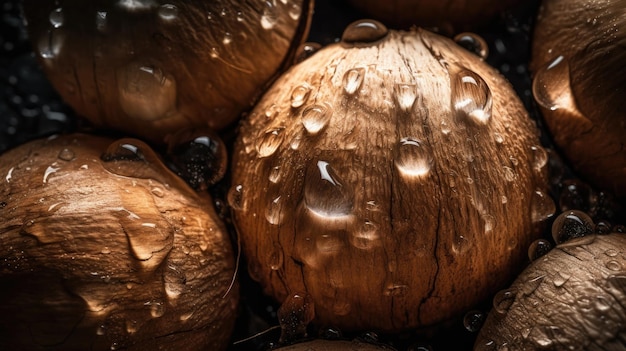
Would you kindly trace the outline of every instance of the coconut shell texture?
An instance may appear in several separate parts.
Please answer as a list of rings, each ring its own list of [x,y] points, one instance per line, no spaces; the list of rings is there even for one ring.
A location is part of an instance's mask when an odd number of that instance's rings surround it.
[[[626,0],[590,0],[549,0],[542,3],[534,33],[531,68],[534,75],[533,92],[554,140],[577,171],[595,186],[613,193],[622,199],[626,198],[626,115],[626,64]]]
[[[475,345],[475,350],[498,350],[505,348],[512,350],[624,350],[626,346],[626,282],[626,235],[614,233],[609,235],[589,236],[566,241],[533,263],[521,273],[511,287],[497,294],[494,300],[494,307],[481,330]]]
[[[292,47],[296,47],[306,37],[310,20],[312,1],[206,1],[106,0],[90,1],[74,0],[52,1],[24,0],[24,13],[35,51],[49,79],[66,102],[79,114],[98,126],[120,130],[159,143],[168,133],[188,127],[203,126],[219,129],[229,125],[248,109],[289,57]]]
[[[260,282],[266,293],[281,301],[293,294],[310,294],[317,324],[348,330],[376,330],[393,331],[431,325],[456,316],[496,291],[519,270],[529,244],[536,238],[534,227],[542,219],[551,201],[545,194],[547,153],[540,147],[535,126],[507,81],[478,57],[445,38],[420,29],[407,32],[389,31],[376,21],[360,21],[347,28],[340,43],[327,46],[283,75],[242,123],[234,154],[229,198],[251,276]]]
[[[104,138],[78,134],[27,143],[0,156],[0,286],[0,350],[113,350],[184,350],[225,349],[235,321],[238,296],[236,285],[227,293],[234,271],[234,258],[226,230],[212,209],[210,199],[202,198],[168,172],[148,147],[136,140],[115,142]],[[133,160],[125,152],[134,148],[140,158]],[[100,157],[104,154],[118,159],[105,162]]]

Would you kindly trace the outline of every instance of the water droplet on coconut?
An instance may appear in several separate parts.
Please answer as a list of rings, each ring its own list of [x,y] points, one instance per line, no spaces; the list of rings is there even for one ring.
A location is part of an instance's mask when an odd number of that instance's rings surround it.
[[[158,318],[163,316],[165,313],[165,307],[163,303],[158,301],[151,301],[144,304],[145,305],[149,307],[151,316],[154,318]]]
[[[472,333],[478,332],[482,326],[486,318],[486,316],[484,312],[477,310],[468,311],[464,316],[463,320],[463,324],[466,330]]]
[[[529,247],[528,252],[528,256],[531,261],[534,261],[548,253],[552,248],[552,246],[550,242],[544,239],[536,239]]]
[[[555,242],[559,244],[574,238],[578,238],[587,235],[593,234],[594,223],[592,219],[584,212],[576,210],[572,210],[560,214],[553,223],[552,228],[552,236]]]
[[[64,14],[63,9],[59,7],[51,11],[49,15],[49,21],[53,28],[60,28],[64,23]]]
[[[608,277],[607,280],[610,285],[621,292],[622,294],[626,294],[626,273],[616,273],[618,274],[613,274]]]
[[[569,91],[570,87],[569,74],[569,66],[567,61],[564,56],[558,56],[545,66],[538,71],[533,81],[532,91],[535,99],[539,105],[550,110],[555,110],[563,107],[562,104],[569,104],[568,97],[562,96],[563,93]]]
[[[183,179],[193,188],[197,190],[202,190],[220,181],[225,174],[228,163],[227,152],[226,147],[221,138],[212,130],[208,128],[199,128],[197,129],[189,129],[180,131],[168,138],[168,148],[166,156],[170,169]]]
[[[369,250],[381,246],[382,244],[378,227],[376,224],[367,220],[363,222],[358,224],[357,224],[355,229],[351,232],[350,241],[351,245],[358,249],[365,250]]]
[[[273,28],[276,24],[278,20],[278,10],[274,0],[269,1],[265,1],[264,4],[265,5],[260,22],[263,29],[269,30]]]
[[[454,37],[454,40],[458,45],[475,54],[483,60],[487,58],[489,52],[487,43],[482,37],[474,33],[466,32],[458,34]]]
[[[187,279],[183,271],[179,267],[172,264],[168,264],[164,271],[163,276],[164,286],[166,295],[171,299],[177,299],[181,295],[184,290]]]
[[[609,260],[605,265],[609,270],[614,271],[621,271],[622,269],[622,264],[619,262],[615,260]]]
[[[343,84],[344,90],[347,94],[352,95],[358,90],[359,90],[363,82],[365,74],[365,68],[359,67],[361,68],[354,68],[346,71],[343,77]]]
[[[293,108],[297,108],[303,105],[307,100],[309,96],[311,89],[311,87],[307,84],[302,84],[298,86],[292,91],[291,98],[291,105]]]
[[[309,165],[306,174],[304,188],[304,202],[307,208],[318,215],[324,217],[339,217],[347,215],[351,213],[353,208],[354,195],[350,186],[337,174],[332,165],[325,161],[321,160]]]
[[[315,318],[315,310],[313,301],[309,295],[305,293],[296,293],[287,297],[278,310],[277,315],[281,328],[280,342],[285,343],[292,342],[305,336],[308,324]]]
[[[228,193],[227,198],[229,204],[233,209],[238,211],[245,210],[245,203],[243,198],[244,196],[244,190],[243,185],[233,185],[230,189]]]
[[[451,85],[452,93],[451,97],[452,109],[460,120],[464,120],[472,122],[478,125],[485,125],[490,121],[492,110],[492,94],[486,82],[479,75],[472,71],[461,67],[457,72],[451,72]]]
[[[358,44],[372,43],[385,37],[388,33],[388,28],[379,21],[368,19],[364,19],[352,23],[347,26],[344,31],[341,38],[342,42],[352,44]]]
[[[283,208],[283,201],[282,196],[278,196],[270,201],[265,211],[265,216],[267,220],[270,224],[277,225],[281,224],[283,222],[285,215]]]
[[[227,45],[231,43],[233,38],[232,34],[229,32],[225,32],[223,37],[222,42],[225,45]]]
[[[294,63],[299,63],[307,59],[317,52],[322,46],[321,44],[312,42],[308,42],[303,44],[298,48],[298,50],[294,60]]]
[[[296,3],[292,3],[289,7],[288,12],[289,17],[293,20],[296,21],[300,18],[302,11],[301,6]]]
[[[67,148],[63,148],[59,153],[58,156],[58,158],[64,161],[71,161],[75,158],[75,154],[72,150]]]
[[[394,158],[395,164],[399,172],[406,177],[415,178],[420,178],[426,176],[429,172],[432,166],[432,157],[430,153],[422,142],[414,138],[406,137],[401,139],[395,147],[394,154]]]
[[[544,275],[540,275],[527,281],[523,284],[521,288],[522,294],[526,296],[530,295],[536,291],[543,282],[545,278],[545,276]]]
[[[535,171],[540,171],[545,168],[548,162],[548,154],[546,150],[542,147],[537,145],[531,147],[532,155],[533,169],[534,167]]]
[[[515,291],[511,290],[501,290],[494,296],[493,301],[493,306],[495,311],[500,314],[506,314],[514,302],[516,297]]]
[[[176,112],[177,87],[174,78],[156,66],[134,61],[117,70],[116,77],[117,78],[119,102],[122,110],[132,118],[149,121],[161,119]]]
[[[178,15],[178,9],[175,5],[171,4],[164,4],[159,7],[159,8],[157,12],[159,17],[163,20],[166,21],[172,21],[176,19]]]
[[[268,259],[269,265],[271,270],[275,271],[281,269],[283,265],[283,259],[284,253],[281,246],[277,243],[274,243],[273,247],[270,251],[268,255]]]
[[[533,223],[537,223],[542,222],[549,218],[553,216],[556,211],[556,207],[554,202],[552,198],[541,190],[535,190],[532,195],[531,204],[531,218]]]
[[[553,283],[555,287],[561,287],[571,278],[571,274],[567,272],[556,272],[555,276],[553,278]]]
[[[412,109],[417,97],[416,84],[396,84],[394,87],[394,93],[398,106],[404,111],[408,112]]]
[[[313,135],[317,134],[325,128],[330,120],[332,115],[332,108],[326,104],[321,105],[314,105],[305,109],[302,113],[301,119],[304,127],[309,134]]]
[[[283,128],[273,128],[268,130],[264,131],[257,137],[255,146],[257,151],[258,157],[263,158],[273,155],[283,142],[284,138]]]

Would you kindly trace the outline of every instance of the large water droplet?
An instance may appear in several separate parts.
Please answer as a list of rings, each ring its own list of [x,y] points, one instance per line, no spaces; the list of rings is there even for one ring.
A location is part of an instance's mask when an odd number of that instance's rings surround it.
[[[395,164],[399,172],[403,175],[409,177],[423,177],[427,175],[431,169],[433,160],[430,153],[421,141],[410,137],[406,137],[401,139],[395,147]]]
[[[75,158],[75,154],[72,150],[67,148],[63,148],[59,153],[58,156],[58,158],[64,161],[71,161]]]
[[[492,110],[492,94],[486,82],[477,74],[469,69],[461,68],[455,72],[451,71],[451,97],[452,109],[459,119],[470,121],[479,125],[485,125],[490,121]]]
[[[351,213],[353,208],[354,195],[352,189],[345,183],[328,162],[320,160],[315,163],[310,165],[307,170],[304,188],[304,202],[307,208],[316,214],[323,217],[338,217],[345,216]]]
[[[343,86],[346,93],[350,95],[354,94],[358,90],[359,90],[363,82],[365,74],[365,68],[360,67],[358,68],[354,68],[346,71],[343,77]]]
[[[64,16],[63,9],[59,7],[50,12],[49,17],[50,24],[55,28],[60,28],[64,23]]]
[[[264,2],[264,8],[260,22],[263,29],[269,30],[273,28],[276,24],[278,20],[279,16],[278,10],[276,5],[275,0],[267,1]]]
[[[146,302],[144,305],[149,307],[150,313],[153,318],[157,318],[162,317],[165,313],[165,307],[163,303],[159,301],[149,301],[151,302]]]
[[[454,40],[458,45],[475,54],[483,60],[487,58],[489,52],[487,43],[482,37],[474,33],[466,32],[458,34],[454,37]]]
[[[302,113],[301,121],[304,127],[309,134],[313,135],[317,134],[325,128],[330,120],[332,115],[332,107],[327,104],[323,104],[319,105],[314,105],[305,109]]]
[[[558,216],[553,223],[552,228],[552,237],[557,244],[560,244],[568,240],[575,238],[584,237],[582,236],[593,234],[594,224],[592,219],[584,212],[576,210],[572,210],[563,213]]]
[[[539,105],[550,110],[555,110],[564,107],[570,106],[571,101],[569,75],[569,67],[568,62],[564,56],[558,56],[544,67],[537,72],[533,81],[532,91],[535,99]]]
[[[549,218],[553,216],[556,210],[555,204],[552,198],[541,190],[535,190],[532,195],[531,206],[531,218],[533,223],[537,223],[542,222]]]
[[[257,151],[258,157],[262,158],[270,156],[274,154],[281,145],[284,139],[284,134],[283,132],[284,128],[274,128],[264,131],[257,137],[255,146]]]
[[[375,20],[365,19],[354,22],[347,26],[342,35],[341,42],[352,44],[370,44],[383,38],[388,34],[388,30],[386,26]]]
[[[117,78],[119,98],[119,102],[122,110],[132,118],[143,120],[157,120],[176,112],[177,87],[174,78],[156,66],[134,61],[117,70]]]
[[[277,314],[281,329],[281,333],[280,342],[292,342],[305,336],[306,336],[306,329],[308,325],[315,317],[315,311],[313,301],[309,295],[305,293],[296,293],[291,295],[283,302],[278,310]]]
[[[209,186],[215,184],[222,179],[226,171],[228,162],[226,147],[221,139],[213,130],[206,128],[194,129],[183,130],[168,138],[168,145],[167,158],[168,164],[173,171],[181,177],[193,188],[197,190],[204,190]]]
[[[397,103],[401,110],[408,112],[412,109],[417,97],[416,84],[396,84],[394,87],[394,93]]]

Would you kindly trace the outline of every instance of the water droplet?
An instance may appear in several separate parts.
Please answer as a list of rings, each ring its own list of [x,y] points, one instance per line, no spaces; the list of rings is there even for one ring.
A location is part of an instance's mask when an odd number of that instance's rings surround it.
[[[553,216],[556,211],[556,207],[552,198],[541,190],[535,190],[533,193],[531,203],[531,218],[533,223],[537,223],[542,222]]]
[[[531,147],[532,154],[533,160],[533,168],[537,171],[541,171],[547,165],[548,161],[548,154],[546,150],[542,147],[537,145]]]
[[[571,278],[571,274],[568,272],[556,272],[555,276],[553,278],[553,283],[555,287],[561,287]]]
[[[359,44],[368,43],[370,44],[383,38],[388,35],[388,30],[386,26],[376,20],[364,19],[352,23],[347,26],[344,31],[341,38],[342,42],[352,44]]]
[[[149,307],[151,316],[154,318],[158,318],[163,316],[165,313],[165,307],[163,303],[161,302],[155,301],[151,301],[144,304],[145,305]]]
[[[567,179],[562,182],[562,190],[559,199],[559,207],[563,212],[573,210],[589,211],[596,200],[594,196],[593,191],[588,185],[580,181],[573,179]]]
[[[64,161],[71,161],[75,158],[75,154],[74,153],[71,149],[65,148],[61,150],[58,155],[58,158]]]
[[[307,59],[317,52],[322,46],[321,44],[312,42],[309,42],[302,44],[298,49],[294,63],[299,63]]]
[[[506,314],[512,305],[515,301],[516,297],[516,293],[512,290],[501,290],[494,296],[493,301],[493,306],[495,311],[500,314]]]
[[[381,246],[382,244],[378,227],[375,223],[366,220],[362,223],[358,224],[354,231],[351,233],[350,240],[351,245],[359,249],[368,250]]]
[[[265,1],[265,5],[261,19],[261,25],[263,29],[269,30],[273,28],[276,24],[278,20],[278,10],[274,0],[269,1]]]
[[[552,246],[550,242],[544,239],[536,239],[529,247],[528,252],[528,256],[531,261],[534,261],[548,253],[552,248]]]
[[[48,166],[44,173],[43,178],[43,183],[47,183],[50,176],[51,175],[55,173],[61,169],[60,167],[54,167],[56,166],[56,162],[54,165]]]
[[[485,40],[480,36],[474,33],[466,32],[465,33],[461,33],[455,36],[454,40],[458,45],[475,54],[483,60],[487,58],[488,54],[488,46]]]
[[[453,252],[458,255],[468,252],[471,246],[471,244],[467,238],[465,236],[461,235],[456,235],[451,245],[452,252]]]
[[[60,28],[64,23],[64,16],[63,9],[59,7],[51,11],[49,15],[49,21],[53,28]]]
[[[395,149],[395,165],[401,174],[410,177],[423,177],[427,175],[431,169],[433,161],[429,151],[427,149],[419,140],[409,137],[405,137],[400,140]]]
[[[568,240],[585,236],[593,233],[594,224],[592,219],[584,212],[576,210],[573,210],[563,213],[558,216],[553,223],[552,228],[552,237],[557,244],[560,244]]]
[[[300,18],[302,11],[301,6],[296,3],[292,3],[289,7],[288,12],[289,17],[293,20],[296,21]]]
[[[443,121],[440,123],[441,127],[441,132],[445,135],[449,135],[451,133],[451,129],[449,125],[446,121]]]
[[[610,223],[607,221],[601,220],[597,222],[594,229],[594,233],[599,234],[608,234],[612,232],[612,227]]]
[[[389,283],[385,288],[383,292],[384,297],[385,296],[393,296],[395,297],[407,295],[408,285],[399,283]]]
[[[117,70],[117,77],[119,100],[120,105],[123,111],[129,116],[135,119],[150,121],[153,120],[158,120],[176,112],[176,107],[177,89],[175,80],[172,76],[162,71],[159,67],[152,65],[147,65],[134,61]]]
[[[278,319],[281,327],[281,333],[280,342],[283,343],[292,342],[305,336],[306,336],[306,329],[308,325],[315,317],[315,310],[313,301],[308,294],[296,293],[287,297],[287,298],[281,305],[277,312]]]
[[[611,286],[618,290],[623,294],[626,293],[626,273],[616,273],[618,274],[613,274],[608,277],[607,280]]]
[[[132,334],[136,333],[138,329],[138,324],[136,320],[126,320],[126,329],[127,333]]]
[[[104,325],[99,325],[96,330],[96,334],[99,336],[102,336],[106,334],[106,326]]]
[[[245,210],[245,203],[243,198],[244,196],[244,192],[243,185],[235,185],[230,188],[228,193],[227,198],[229,204],[233,209],[238,211]]]
[[[107,28],[107,19],[108,13],[105,11],[97,11],[95,21],[96,25],[96,29],[100,32],[105,32]]]
[[[504,140],[504,136],[501,134],[496,132],[496,133],[493,134],[494,139],[497,144],[503,144],[505,139]]]
[[[363,82],[365,74],[365,68],[359,67],[361,68],[354,68],[346,71],[343,77],[343,86],[346,93],[350,95],[354,94],[358,90],[359,90]]]
[[[490,121],[492,109],[492,94],[487,84],[479,75],[472,71],[461,67],[457,72],[451,72],[451,86],[452,92],[451,98],[452,108],[455,112],[458,118],[462,120],[468,120],[479,125],[485,125]]]
[[[265,215],[266,218],[269,223],[274,225],[278,225],[282,223],[286,214],[283,210],[283,203],[282,196],[278,196],[271,201],[266,208]]]
[[[273,128],[263,132],[257,137],[256,142],[256,147],[257,153],[260,158],[268,157],[274,154],[283,142],[284,136],[283,132],[284,128]]]
[[[207,186],[214,185],[222,179],[226,172],[228,161],[226,147],[221,139],[213,130],[206,128],[200,128],[198,129],[192,129],[182,130],[167,139],[168,148],[166,157],[171,168],[175,173],[181,177],[193,188],[197,190],[205,190]]]
[[[532,89],[533,95],[539,105],[550,110],[556,110],[563,107],[566,107],[572,102],[568,101],[571,97],[569,93],[569,66],[567,61],[564,56],[558,56],[544,67],[537,72],[533,81]]]
[[[303,84],[298,86],[292,91],[291,98],[291,105],[293,108],[297,108],[303,105],[307,100],[309,96],[311,89],[311,87],[307,84]]]
[[[159,7],[158,11],[157,11],[160,18],[165,21],[171,21],[176,19],[178,15],[178,9],[175,5],[171,4],[164,4]]]
[[[606,266],[609,270],[614,271],[621,271],[622,269],[622,264],[619,262],[615,260],[611,260],[606,263]]]
[[[322,105],[314,105],[305,109],[302,113],[301,121],[304,127],[309,134],[313,135],[317,134],[325,128],[330,120],[332,115],[332,107],[326,104]]]
[[[275,271],[281,269],[283,266],[284,254],[282,248],[278,243],[274,243],[273,247],[270,251],[268,255],[268,260],[270,268],[270,269]]]
[[[394,87],[394,93],[399,107],[404,111],[408,112],[412,109],[417,97],[416,84],[396,84]]]
[[[507,166],[503,166],[504,177],[507,182],[511,182],[515,181],[516,176],[515,172],[512,168]]]
[[[177,299],[181,295],[184,290],[187,279],[183,271],[178,267],[172,264],[168,264],[164,271],[163,275],[163,279],[165,291],[166,295],[171,299]]]
[[[225,32],[223,37],[222,42],[224,45],[227,45],[231,43],[233,38],[232,34],[229,32]]]
[[[307,169],[304,188],[304,201],[307,208],[316,214],[323,217],[340,217],[345,216],[351,213],[353,208],[354,195],[351,188],[342,179],[328,162],[320,160],[315,163],[310,165]]]
[[[482,326],[486,318],[486,316],[484,312],[477,310],[473,310],[466,313],[463,319],[463,324],[466,330],[472,333],[478,332]]]
[[[275,184],[279,182],[281,178],[281,174],[280,170],[281,170],[280,166],[274,166],[270,171],[268,178],[269,181]]]

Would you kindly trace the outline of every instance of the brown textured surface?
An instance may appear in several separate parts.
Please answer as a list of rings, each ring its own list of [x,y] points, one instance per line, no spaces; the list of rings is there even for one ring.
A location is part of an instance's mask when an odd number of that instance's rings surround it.
[[[584,237],[563,243],[544,256],[538,259],[521,274],[507,291],[513,292],[513,297],[510,301],[500,304],[501,313],[492,310],[480,333],[475,345],[475,350],[497,350],[503,347],[512,350],[537,350],[541,349],[556,350],[624,350],[626,346],[626,330],[624,326],[626,322],[626,234],[615,234]]]
[[[160,7],[151,1],[143,1],[145,9],[129,10],[112,1],[64,1],[62,5],[63,23],[55,29],[50,20],[59,5],[52,1],[27,1],[23,4],[34,49],[55,88],[75,111],[98,126],[121,130],[159,143],[169,132],[192,126],[208,126],[219,130],[235,121],[243,111],[249,109],[258,95],[283,64],[293,45],[297,46],[306,36],[311,12],[312,1],[297,1],[286,6],[283,2],[215,1],[170,1],[177,9],[175,19],[164,20],[159,17]],[[142,97],[130,92],[126,106],[121,102],[124,98],[119,85],[125,85],[125,75],[129,75],[129,89],[145,90],[147,96]],[[271,3],[273,30],[265,30],[262,25],[262,17]],[[96,23],[97,11],[107,14],[100,31]],[[139,69],[143,66],[153,68],[157,73],[154,78]],[[229,34],[231,41],[227,44],[222,43]]]
[[[386,350],[391,351],[395,349],[388,346],[383,347],[368,343],[355,341],[340,341],[318,340],[313,340],[279,348],[275,351],[367,351]]]
[[[557,57],[562,56],[569,65],[568,72],[550,79],[545,86],[570,100],[561,108],[553,109],[542,105],[542,112],[555,141],[578,172],[599,187],[614,193],[621,198],[626,197],[626,114],[626,64],[626,1],[590,0],[571,1],[567,0],[543,1],[534,34],[531,68],[536,77],[541,74],[541,70]]]
[[[379,42],[354,46],[339,44],[328,46],[292,69],[275,83],[242,125],[234,154],[231,203],[251,275],[260,281],[266,292],[283,301],[290,293],[311,293],[318,323],[346,330],[398,330],[434,324],[461,313],[499,288],[521,267],[529,243],[533,240],[532,200],[534,191],[545,187],[545,168],[536,166],[531,147],[538,144],[536,129],[506,80],[473,55],[440,36],[420,30],[412,32],[392,32]],[[460,66],[479,74],[489,87],[493,98],[492,117],[486,124],[465,119],[452,111],[451,76]],[[430,156],[430,171],[421,176],[406,175],[397,166],[399,141],[405,137],[419,138],[423,151]],[[324,105],[331,114],[326,126],[313,136],[303,128],[302,115],[313,105]],[[363,84],[351,94],[344,91],[344,76],[353,69],[362,74]],[[319,178],[317,161],[329,162],[330,175],[342,185],[334,188]],[[301,107],[291,107],[292,92],[302,85],[310,87],[308,97]],[[406,84],[416,95],[413,105],[403,100],[399,84]],[[336,217],[316,214],[310,207],[320,207],[340,213]]]
[[[0,350],[59,350],[107,350],[118,348],[137,350],[178,350],[225,349],[234,324],[238,294],[237,287],[224,297],[234,271],[233,253],[224,227],[212,209],[210,201],[197,195],[157,163],[151,163],[149,167],[140,162],[121,163],[121,167],[130,167],[139,177],[120,176],[106,170],[99,156],[113,140],[76,134],[27,143],[0,156],[0,287],[0,313],[4,316],[0,321]],[[150,150],[142,149],[147,158]]]

